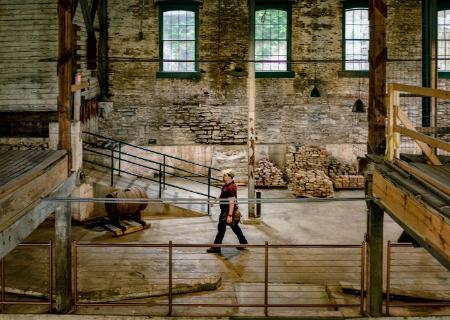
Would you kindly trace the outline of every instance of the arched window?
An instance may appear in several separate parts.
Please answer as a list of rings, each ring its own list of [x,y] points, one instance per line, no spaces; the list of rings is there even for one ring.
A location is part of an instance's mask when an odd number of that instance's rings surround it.
[[[370,34],[369,29],[368,2],[367,0],[355,0],[353,1],[346,1],[342,4],[344,9],[343,16],[343,67],[344,71],[368,72],[369,68],[369,64],[368,59]]]

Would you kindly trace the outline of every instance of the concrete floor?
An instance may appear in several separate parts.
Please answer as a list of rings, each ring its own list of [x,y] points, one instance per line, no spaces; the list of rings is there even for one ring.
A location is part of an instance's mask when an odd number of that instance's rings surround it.
[[[241,252],[233,248],[223,249],[223,255],[206,254],[204,248],[174,248],[173,268],[174,285],[180,294],[175,296],[174,303],[263,303],[264,253],[260,247]],[[286,249],[269,250],[269,302],[274,303],[358,303],[358,297],[342,293],[341,286],[342,282],[360,285],[360,249],[299,248]],[[168,262],[167,248],[79,248],[79,299],[94,301],[114,301],[134,298],[133,302],[166,302]],[[271,244],[361,244],[365,234],[366,208],[364,201],[351,202],[263,204],[261,224],[241,226],[250,244],[263,244],[266,240]],[[215,206],[212,216],[190,217],[144,217],[152,223],[151,229],[114,239],[109,232],[89,230],[84,225],[73,226],[73,239],[85,243],[169,243],[207,244],[212,242],[215,236],[219,208]],[[6,288],[46,296],[47,281],[45,277],[46,264],[45,251],[32,248],[20,248],[11,253],[6,260]],[[218,308],[178,306],[174,308],[173,316],[264,316],[263,308],[224,307]],[[271,308],[268,315],[278,316],[358,317],[359,308]],[[91,307],[79,307],[77,314],[138,315],[164,316],[167,312],[167,307]],[[430,283],[421,283],[422,289],[431,285],[431,290],[439,284],[450,293],[450,274],[442,272],[430,256],[420,256],[420,263],[437,268],[436,274]],[[450,308],[431,309],[420,309],[392,308],[391,315],[450,315]],[[26,242],[43,242],[53,238],[53,222],[49,220],[31,235]],[[386,215],[385,222],[385,241],[397,239],[402,230]],[[8,313],[46,312],[45,307],[7,306]],[[263,190],[263,198],[283,198],[292,197],[287,190]],[[361,191],[337,192],[336,197],[355,197],[364,196]],[[228,229],[223,242],[229,244],[237,243],[235,235]],[[239,197],[246,198],[246,188],[240,187]],[[418,273],[413,275],[418,281],[424,276]],[[242,211],[246,212],[246,205],[241,205]]]

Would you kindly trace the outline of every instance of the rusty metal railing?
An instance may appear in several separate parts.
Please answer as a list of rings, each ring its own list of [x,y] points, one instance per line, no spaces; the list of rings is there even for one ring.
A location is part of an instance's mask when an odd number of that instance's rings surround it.
[[[392,301],[394,295],[392,292],[392,273],[416,273],[421,271],[407,270],[397,271],[392,269],[395,267],[399,267],[412,269],[412,267],[424,267],[428,269],[431,267],[441,269],[442,267],[442,271],[434,271],[437,272],[448,272],[447,281],[450,284],[450,272],[440,265],[432,256],[425,252],[426,258],[422,258],[415,266],[409,258],[406,265],[397,265],[392,262],[395,261],[395,252],[391,249],[396,248],[414,248],[420,250],[420,249],[409,243],[393,243],[388,241],[387,248],[386,281],[386,289],[385,312],[388,317],[392,307],[450,307],[450,301],[435,301],[427,297],[413,299],[415,301]],[[421,291],[432,291],[421,285]],[[433,271],[428,270],[423,272],[429,276]],[[426,259],[429,264],[424,265],[424,259]],[[450,296],[450,287],[449,285],[448,291]],[[428,286],[432,287],[436,285],[431,284]],[[442,277],[438,278],[442,281]]]
[[[365,241],[358,245],[295,245],[269,244],[267,241],[263,244],[244,244],[240,245],[224,244],[175,244],[171,241],[167,243],[163,244],[129,243],[124,244],[108,243],[80,243],[74,240],[72,244],[73,254],[73,300],[75,311],[80,307],[97,306],[97,307],[112,306],[117,306],[168,307],[168,315],[172,315],[174,307],[213,307],[217,308],[228,307],[257,308],[263,308],[265,316],[269,316],[269,308],[332,308],[335,310],[340,307],[358,307],[361,314],[364,314],[365,270],[365,256],[366,246]],[[247,249],[263,249],[264,253],[263,265],[264,275],[264,289],[263,298],[260,303],[240,303],[236,302],[228,303],[182,303],[174,301],[173,284],[173,248],[236,248],[236,246],[243,247]],[[360,265],[359,273],[361,290],[358,298],[358,303],[338,303],[334,300],[333,303],[271,303],[269,297],[270,290],[269,281],[270,270],[269,263],[269,251],[275,249],[284,249],[289,249],[300,248],[304,249],[311,248],[319,249],[323,248],[328,249],[360,249],[357,255]],[[78,279],[80,275],[78,260],[79,248],[147,248],[168,249],[168,254],[167,259],[168,263],[167,278],[168,287],[167,294],[167,302],[122,302],[80,302],[79,300]]]
[[[0,262],[1,284],[1,292],[0,307],[3,313],[6,305],[49,305],[49,311],[51,312],[53,308],[53,253],[53,244],[51,239],[48,243],[24,243],[18,244],[18,247],[48,247],[48,269],[47,273],[48,279],[48,301],[30,301],[22,300],[18,301],[6,300],[6,281],[5,268],[6,270],[5,258],[2,258]]]

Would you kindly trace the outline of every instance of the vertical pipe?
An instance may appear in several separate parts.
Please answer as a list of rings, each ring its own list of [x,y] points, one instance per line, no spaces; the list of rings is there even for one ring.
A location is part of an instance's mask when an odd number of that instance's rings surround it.
[[[361,271],[360,278],[361,276],[360,283],[360,314],[364,316],[364,303],[365,283],[365,253],[366,249],[365,242],[364,240],[361,245]]]
[[[166,188],[166,183],[165,185],[166,181],[166,157],[164,154],[163,159],[163,190],[167,189]]]
[[[1,311],[4,312],[5,308],[4,301],[5,303],[5,269],[4,256],[1,260],[1,270],[2,286],[1,299],[2,303],[1,307]]]
[[[256,217],[260,218],[261,216],[261,201],[260,203],[261,197],[261,191],[256,191],[256,197],[257,201],[256,206]]]
[[[387,257],[386,276],[386,316],[389,316],[390,300],[390,287],[391,267],[390,269],[391,261],[391,241],[388,241],[387,248]]]
[[[264,290],[264,313],[267,318],[268,315],[268,268],[268,258],[269,260],[268,253],[268,241],[265,241],[265,266],[264,264],[265,271]]]
[[[172,312],[172,288],[172,277],[173,279],[172,270],[173,272],[172,267],[173,252],[172,241],[169,241],[169,288],[168,292],[169,306],[168,316],[171,316]]]
[[[254,179],[255,163],[255,154],[256,134],[255,130],[256,104],[256,91],[255,68],[254,59],[255,61],[255,0],[249,0],[249,40],[248,63],[248,79],[247,84],[248,106],[248,196],[249,200],[248,207],[248,214],[249,218],[255,218],[255,202],[250,200],[255,198],[255,183]]]
[[[49,240],[49,266],[48,273],[49,293],[49,312],[51,313],[53,309],[53,244],[52,240]]]
[[[122,146],[121,142],[119,140],[119,154],[118,169],[118,175],[121,176],[121,158],[122,154],[121,150]]]
[[[74,311],[77,312],[78,302],[78,292],[77,285],[78,281],[77,264],[78,264],[77,259],[77,249],[78,249],[76,240],[75,240],[72,242],[73,246],[73,280],[73,288],[74,294],[73,292],[74,306]]]
[[[207,212],[209,216],[211,213],[210,211],[211,207],[209,202],[211,190],[211,169],[209,166],[208,171],[208,205]]]
[[[114,147],[111,147],[111,171],[110,182],[111,188],[114,184],[114,179],[113,174],[114,176]]]
[[[158,196],[160,200],[162,196],[162,166],[160,162],[159,167],[159,194]]]

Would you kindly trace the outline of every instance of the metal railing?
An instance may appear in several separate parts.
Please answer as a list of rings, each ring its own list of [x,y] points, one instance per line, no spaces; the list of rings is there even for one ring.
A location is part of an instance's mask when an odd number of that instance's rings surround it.
[[[170,155],[138,146],[132,144],[93,133],[87,132],[82,132],[89,138],[82,141],[85,144],[84,151],[103,156],[110,159],[109,165],[104,164],[84,159],[84,162],[105,168],[110,171],[110,185],[114,186],[114,174],[116,173],[120,176],[125,174],[149,181],[158,183],[158,198],[161,198],[166,186],[209,198],[215,198],[211,193],[212,181],[221,182],[220,180],[212,176],[212,171],[221,171],[215,168]],[[207,192],[205,193],[194,190],[166,182],[167,175],[188,181],[207,186]],[[122,162],[145,169],[157,172],[158,179],[151,178],[122,168]],[[162,157],[162,161],[158,161],[131,154],[122,150],[123,145],[127,147]],[[196,173],[178,166],[168,164],[168,159],[174,160],[207,170],[207,175]],[[107,141],[105,145],[90,141],[96,139]],[[168,171],[168,169],[172,169],[173,171],[182,172],[189,175],[187,176]],[[193,178],[201,179],[205,179],[207,182],[197,180]],[[208,205],[207,210],[209,216],[210,208]],[[117,160],[117,167],[115,164]],[[102,151],[96,150],[101,149]]]
[[[49,305],[49,312],[52,312],[53,308],[53,253],[53,244],[51,239],[48,243],[26,243],[18,244],[18,247],[48,247],[48,301],[32,301],[22,300],[18,301],[6,300],[6,275],[5,268],[6,270],[5,258],[1,259],[0,263],[1,281],[1,291],[0,308],[3,313],[6,305]]]
[[[80,307],[98,306],[96,307],[116,306],[127,307],[125,306],[160,307],[168,307],[168,316],[172,315],[174,307],[204,307],[225,308],[229,307],[236,308],[263,308],[265,317],[269,315],[269,308],[332,308],[335,310],[340,307],[358,307],[360,314],[364,314],[365,270],[365,257],[366,245],[364,241],[359,245],[273,245],[266,242],[263,244],[242,244],[238,245],[224,244],[174,244],[171,240],[166,244],[124,243],[125,244],[107,243],[96,244],[90,243],[80,243],[74,240],[72,244],[73,264],[73,287],[74,295],[73,300],[75,311]],[[243,247],[250,250],[264,249],[264,258],[252,260],[254,262],[263,261],[263,266],[255,266],[263,269],[263,294],[260,302],[238,303],[240,302],[222,303],[188,302],[174,302],[173,280],[178,278],[174,278],[174,249],[180,250],[184,248],[198,249],[211,247],[216,248],[236,248],[236,246]],[[80,302],[78,284],[80,275],[79,266],[79,252],[80,248],[104,248],[109,250],[120,248],[140,248],[167,249],[167,259],[168,263],[166,280],[168,285],[167,290],[167,298],[166,302],[126,302],[122,301],[118,302]],[[360,292],[358,298],[358,303],[350,303],[345,301],[341,303],[334,301],[330,303],[273,303],[269,301],[277,298],[270,298],[270,284],[269,277],[272,273],[269,263],[269,251],[276,252],[283,249],[330,249],[334,251],[337,249],[358,249],[357,260],[347,260],[351,262],[350,267],[358,270],[359,278]],[[295,275],[297,272],[279,272],[280,277],[288,274]],[[333,268],[338,268],[330,259],[328,267]],[[181,261],[186,262],[184,253],[177,252],[183,255]],[[339,271],[338,274],[350,273],[348,271]],[[158,278],[159,283],[164,282],[164,278]],[[186,266],[181,266],[180,269],[185,270]],[[318,270],[309,272],[316,274]],[[85,273],[87,266],[83,265]],[[312,270],[317,267],[311,266]],[[341,268],[347,268],[350,266],[340,267]],[[292,263],[295,260],[288,260]],[[346,259],[340,262],[346,262]]]
[[[450,271],[447,270],[422,248],[418,248],[411,244],[407,243],[392,243],[388,241],[387,245],[386,284],[385,314],[389,316],[391,307],[450,307],[450,301],[438,301],[434,300],[430,297],[416,297],[418,298],[409,297],[404,293],[408,287],[408,283],[404,284],[400,284],[400,293],[393,293],[393,274],[397,276],[397,280],[402,280],[401,274],[403,274],[403,280],[407,280],[412,278],[404,278],[405,275],[410,276],[413,274],[422,273],[421,280],[429,278],[435,273],[446,273],[446,278],[441,275],[438,278],[441,283],[445,281],[449,284],[447,292],[450,297]],[[393,251],[394,248],[411,248],[424,251],[417,253],[425,255],[418,258],[411,257],[413,254],[409,252],[403,252],[401,253],[409,256],[405,262],[405,258],[401,258],[395,259],[396,252]],[[425,292],[429,293],[435,291],[441,291],[436,289],[436,284],[429,284],[428,286],[424,284],[420,284],[420,292]],[[410,291],[417,291],[416,287],[412,290]],[[395,298],[396,301],[391,301]],[[424,268],[427,270],[422,270]]]

